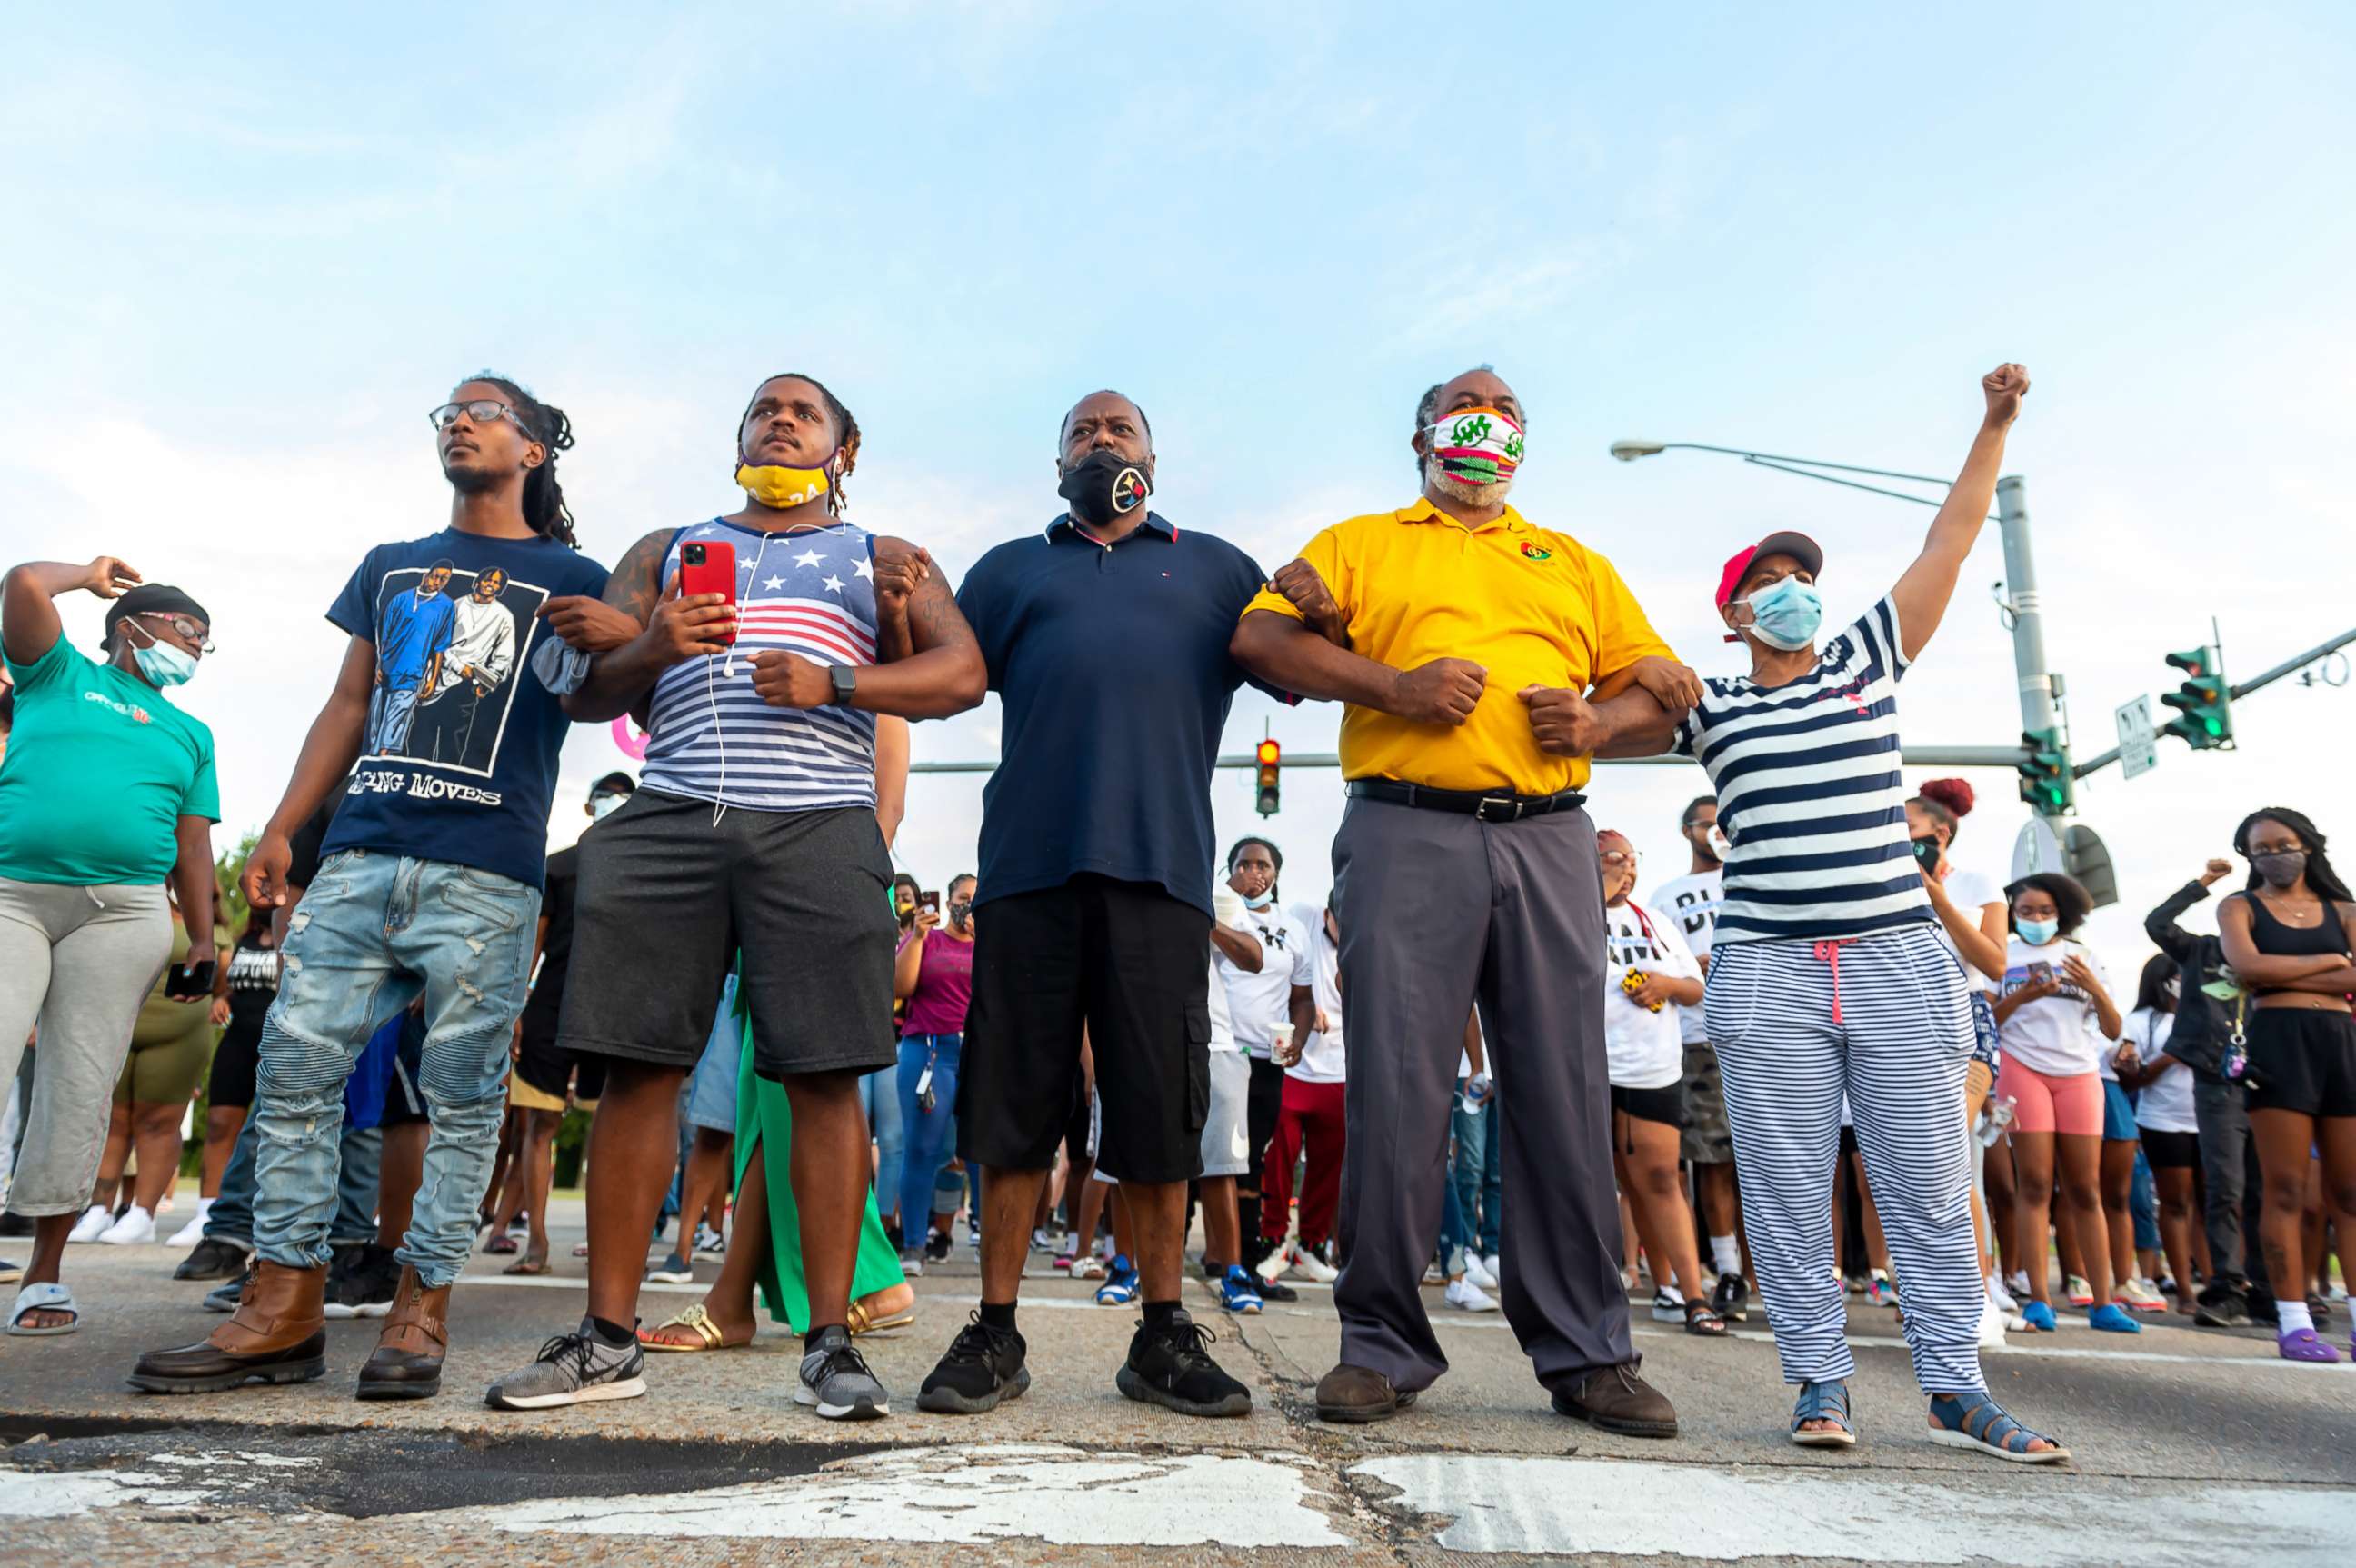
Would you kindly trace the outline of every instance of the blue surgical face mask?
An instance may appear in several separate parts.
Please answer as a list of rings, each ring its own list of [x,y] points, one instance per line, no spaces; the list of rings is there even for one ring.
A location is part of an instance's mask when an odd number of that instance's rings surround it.
[[[144,678],[152,685],[161,690],[182,684],[191,679],[198,667],[198,658],[175,645],[156,639],[145,646],[134,646],[134,660]]]
[[[1247,896],[1244,900],[1247,908],[1257,910],[1268,908],[1274,900],[1274,889],[1272,886],[1269,890],[1256,896]]]
[[[1822,600],[1815,586],[1794,576],[1786,576],[1750,596],[1746,601],[1753,616],[1749,630],[1762,641],[1773,648],[1793,652],[1811,646],[1822,622]]]
[[[2023,941],[2031,946],[2040,947],[2051,943],[2059,934],[2059,920],[2038,920],[2016,919],[2015,929]]]

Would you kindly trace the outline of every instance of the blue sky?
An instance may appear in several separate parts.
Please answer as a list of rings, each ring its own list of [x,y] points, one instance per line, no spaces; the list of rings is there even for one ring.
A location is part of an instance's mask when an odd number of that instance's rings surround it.
[[[867,429],[853,517],[930,545],[951,571],[1053,512],[1052,430],[1075,397],[1107,383],[1136,395],[1154,420],[1165,513],[1244,543],[1271,570],[1323,523],[1412,497],[1405,445],[1419,390],[1476,361],[1494,361],[1532,411],[1521,507],[1611,554],[1689,661],[1723,668],[1708,596],[1724,554],[1767,526],[1804,526],[1827,544],[1829,608],[1853,615],[1903,568],[1929,514],[1694,454],[1618,466],[1603,449],[1621,435],[1706,441],[1926,472],[1953,471],[1972,433],[1982,371],[2018,358],[2037,381],[2008,467],[2028,477],[2055,665],[2067,675],[2082,749],[2107,747],[2115,703],[2164,687],[2159,655],[2223,621],[2229,669],[2245,674],[2351,623],[2343,466],[2356,410],[2353,24],[2341,7],[2019,7],[1893,17],[1879,10],[1491,5],[866,5],[765,10],[411,6],[367,18],[136,7],[16,16],[1,64],[0,529],[9,558],[119,553],[214,607],[221,650],[187,697],[220,736],[227,830],[266,816],[337,652],[319,613],[369,542],[432,532],[446,507],[422,414],[472,369],[498,367],[572,412],[582,440],[562,468],[589,551],[609,561],[642,532],[730,508],[729,433],[753,382],[787,367],[821,375]],[[2169,742],[2153,777],[2084,791],[2138,910],[2196,865],[2263,797],[2356,832],[2347,692],[2278,690],[2244,708],[2240,756],[2191,757]],[[1986,595],[2003,569],[1992,529],[1905,701],[1912,741],[1995,744],[2018,731],[2008,643]],[[1674,817],[1699,775],[1622,768],[1600,779],[1596,811],[1646,848],[1648,884],[1677,872]],[[978,779],[919,779],[903,852],[928,884],[971,862]],[[1332,774],[1293,773],[1275,830],[1292,854],[1289,896],[1319,897],[1340,794]],[[1228,748],[1272,725],[1294,751],[1330,750],[1336,714],[1243,699]],[[1965,849],[1994,871],[2020,818],[2008,774],[1985,773]],[[920,758],[991,756],[995,709],[917,732]],[[586,730],[567,749],[567,796],[618,757]],[[1250,822],[1248,783],[1228,773],[1214,787],[1223,831]],[[2115,963],[2141,954],[2131,920],[2099,928]]]

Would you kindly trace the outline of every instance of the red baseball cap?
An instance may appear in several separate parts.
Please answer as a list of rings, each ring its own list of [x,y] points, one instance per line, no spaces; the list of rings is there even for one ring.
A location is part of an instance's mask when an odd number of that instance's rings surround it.
[[[1714,603],[1721,610],[1731,601],[1753,562],[1762,555],[1781,553],[1794,557],[1814,578],[1821,574],[1823,560],[1822,549],[1808,536],[1795,532],[1785,531],[1771,533],[1754,545],[1740,550],[1725,563]]]

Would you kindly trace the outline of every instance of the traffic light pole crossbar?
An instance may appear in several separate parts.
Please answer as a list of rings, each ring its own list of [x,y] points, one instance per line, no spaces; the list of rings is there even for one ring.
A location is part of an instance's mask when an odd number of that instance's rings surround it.
[[[2228,702],[2236,702],[2306,668],[2344,646],[2356,641],[2356,628],[2351,628],[2273,667],[2249,681],[2227,687]],[[2115,747],[2074,767],[2074,777],[2081,779],[2120,760],[2120,750]]]

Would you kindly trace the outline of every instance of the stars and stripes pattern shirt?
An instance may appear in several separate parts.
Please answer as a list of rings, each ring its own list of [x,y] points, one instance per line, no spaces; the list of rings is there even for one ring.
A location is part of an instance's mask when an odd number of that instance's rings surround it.
[[[733,653],[691,659],[665,671],[656,684],[642,782],[649,788],[740,809],[782,811],[874,806],[874,715],[832,704],[803,711],[769,705],[754,691],[752,656],[766,649],[788,651],[822,666],[868,666],[876,662],[877,616],[873,588],[873,535],[848,523],[771,533],[715,519],[674,535],[660,571],[664,582],[679,568],[680,546],[691,541],[733,544],[737,560],[738,636]]]
[[[1703,764],[1719,795],[1719,822],[1731,843],[1713,943],[1844,938],[1929,922],[1934,918],[1912,854],[1903,808],[1896,687],[1908,664],[1901,651],[1897,606],[1887,596],[1826,644],[1812,671],[1785,684],[1762,690],[1745,677],[1705,679],[1703,700],[1680,725],[1675,748]]]

